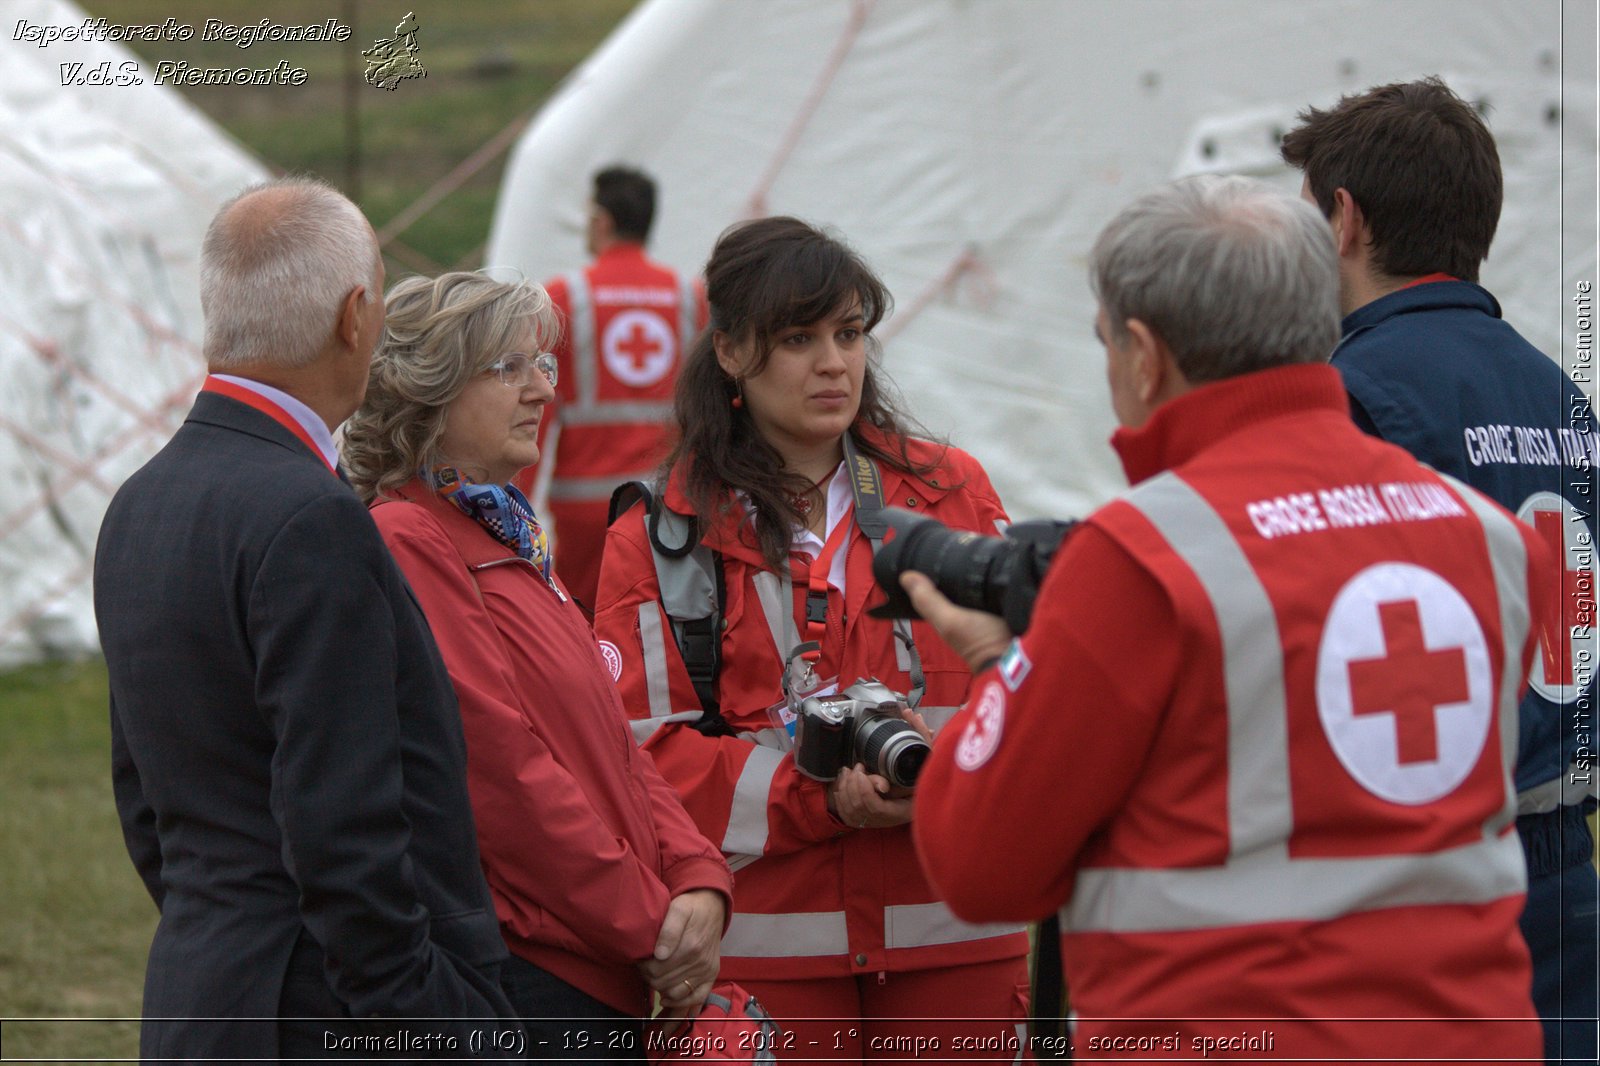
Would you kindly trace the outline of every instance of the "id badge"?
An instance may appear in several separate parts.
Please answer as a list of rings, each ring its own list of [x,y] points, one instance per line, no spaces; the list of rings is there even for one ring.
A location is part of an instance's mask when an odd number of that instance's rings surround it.
[[[807,688],[801,688],[797,684],[796,705],[810,697],[835,695],[839,690],[837,677],[819,681],[808,668],[808,672],[799,679],[799,684],[808,684]],[[782,700],[767,709],[767,714],[774,727],[784,731],[792,743],[796,733],[797,715],[789,709],[788,700]]]

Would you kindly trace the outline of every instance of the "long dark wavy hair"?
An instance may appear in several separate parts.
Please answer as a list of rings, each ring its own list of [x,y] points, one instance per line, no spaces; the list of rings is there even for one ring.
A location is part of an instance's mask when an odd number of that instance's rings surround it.
[[[782,456],[758,433],[747,411],[731,406],[740,385],[718,364],[712,334],[720,330],[740,346],[752,345],[758,356],[746,373],[752,376],[764,369],[783,329],[815,322],[859,301],[868,352],[857,419],[849,431],[859,451],[914,476],[928,473],[933,467],[914,463],[907,452],[910,425],[922,432],[902,411],[892,388],[875,367],[881,350],[870,333],[892,307],[890,294],[866,263],[841,241],[796,218],[778,216],[733,225],[720,236],[704,271],[711,321],[690,350],[676,387],[673,412],[679,436],[665,466],[682,470],[684,487],[703,531],[710,528],[738,505],[734,493],[743,491],[754,510],[757,542],[767,563],[777,568],[788,558],[794,525],[805,520],[792,501],[813,488],[808,478],[784,468]],[[863,435],[861,430],[868,425],[883,432],[880,440]]]

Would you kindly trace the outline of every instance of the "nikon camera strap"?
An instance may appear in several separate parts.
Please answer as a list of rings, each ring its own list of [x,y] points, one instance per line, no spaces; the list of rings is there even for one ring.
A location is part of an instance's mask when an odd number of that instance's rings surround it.
[[[884,495],[881,476],[877,467],[870,457],[860,454],[851,434],[847,432],[842,441],[845,462],[854,500],[854,517],[856,525],[870,541],[874,557],[880,551],[889,526],[882,513],[884,509]],[[914,709],[919,706],[926,687],[925,678],[908,619],[896,619],[893,626],[896,639],[897,666],[909,675],[911,686],[907,694],[907,705]]]

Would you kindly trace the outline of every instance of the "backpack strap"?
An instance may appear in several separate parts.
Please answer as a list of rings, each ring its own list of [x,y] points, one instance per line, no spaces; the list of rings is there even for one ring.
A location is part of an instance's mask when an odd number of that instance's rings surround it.
[[[734,735],[721,713],[716,687],[721,663],[721,634],[726,594],[721,554],[701,544],[696,519],[663,506],[661,484],[632,481],[618,486],[611,497],[608,524],[642,502],[644,507],[643,517],[653,557],[661,603],[669,619],[675,641],[703,712],[692,728],[709,736]]]

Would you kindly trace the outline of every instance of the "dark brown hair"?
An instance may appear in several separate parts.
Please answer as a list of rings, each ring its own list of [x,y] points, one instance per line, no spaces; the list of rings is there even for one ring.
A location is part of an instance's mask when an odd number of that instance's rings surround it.
[[[1392,278],[1442,272],[1475,282],[1492,242],[1502,206],[1503,182],[1495,141],[1476,110],[1435,76],[1416,81],[1378,86],[1358,95],[1345,96],[1330,110],[1307,109],[1298,116],[1302,124],[1284,137],[1280,151],[1285,162],[1305,172],[1311,192],[1325,216],[1332,216],[1335,190],[1344,187],[1361,210],[1371,231],[1376,268]]]
[[[617,237],[641,243],[647,240],[653,221],[655,207],[656,187],[652,179],[641,170],[614,164],[594,174],[592,198],[595,204],[607,212],[611,218]]]
[[[804,520],[790,500],[812,487],[805,477],[786,470],[780,454],[758,433],[747,412],[731,405],[739,386],[719,365],[711,335],[719,329],[740,345],[750,345],[759,354],[748,372],[763,370],[784,328],[812,323],[859,302],[868,349],[858,416],[850,432],[860,451],[901,470],[920,475],[932,468],[916,465],[907,454],[908,423],[891,388],[874,366],[879,352],[870,332],[890,310],[891,297],[874,272],[844,243],[806,223],[790,217],[772,217],[734,225],[720,236],[704,271],[711,323],[691,348],[676,387],[674,413],[679,438],[665,465],[682,470],[685,489],[704,531],[737,505],[734,492],[744,492],[754,510],[757,541],[765,559],[776,568],[788,558],[794,524]],[[861,430],[868,426],[883,430],[892,452]]]

